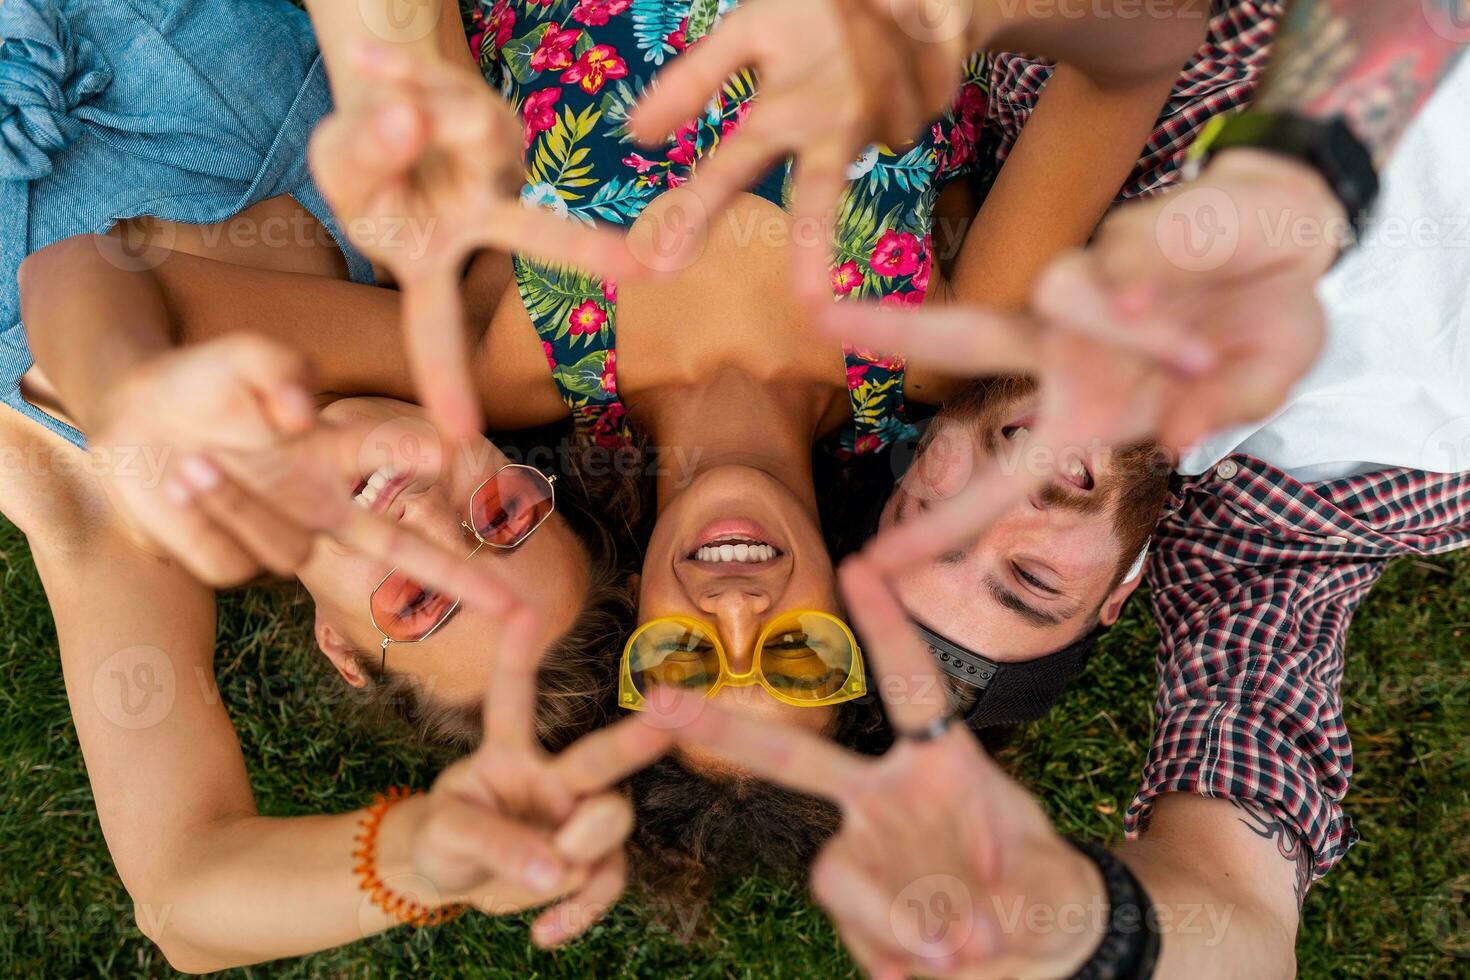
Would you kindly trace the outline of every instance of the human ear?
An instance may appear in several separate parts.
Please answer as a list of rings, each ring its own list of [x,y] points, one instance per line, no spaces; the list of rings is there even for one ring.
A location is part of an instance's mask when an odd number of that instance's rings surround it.
[[[367,686],[368,680],[357,657],[358,651],[356,647],[348,642],[330,625],[319,619],[315,625],[315,636],[319,647],[343,679],[351,686],[361,689]]]

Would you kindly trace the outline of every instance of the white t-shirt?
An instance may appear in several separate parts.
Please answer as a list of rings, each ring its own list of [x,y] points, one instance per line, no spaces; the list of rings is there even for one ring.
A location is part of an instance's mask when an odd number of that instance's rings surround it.
[[[1349,252],[1321,282],[1318,292],[1328,315],[1328,333],[1321,361],[1297,385],[1284,408],[1266,422],[1219,432],[1182,457],[1179,473],[1202,474],[1232,452],[1252,455],[1309,484],[1394,467],[1436,472],[1470,471],[1470,109],[1470,58],[1462,59],[1409,129],[1386,170],[1380,202],[1361,246]]]

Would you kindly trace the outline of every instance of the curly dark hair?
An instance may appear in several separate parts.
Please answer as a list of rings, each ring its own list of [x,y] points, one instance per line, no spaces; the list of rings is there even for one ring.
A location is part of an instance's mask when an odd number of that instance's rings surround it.
[[[814,857],[841,825],[839,808],[825,800],[782,788],[738,770],[726,768],[693,769],[676,755],[669,755],[626,780],[636,818],[630,841],[632,881],[650,917],[686,941],[694,937],[702,911],[716,888],[756,872],[779,880],[804,881]],[[829,734],[838,743],[869,755],[884,751],[893,740],[876,697],[872,695],[840,706]]]

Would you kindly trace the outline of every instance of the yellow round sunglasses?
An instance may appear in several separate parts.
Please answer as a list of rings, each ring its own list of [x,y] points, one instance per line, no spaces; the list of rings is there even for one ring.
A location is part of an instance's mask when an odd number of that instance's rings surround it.
[[[808,610],[782,614],[767,625],[756,641],[751,671],[735,674],[714,625],[684,616],[659,617],[641,625],[628,639],[621,662],[619,704],[627,710],[645,710],[647,690],[658,685],[701,691],[709,698],[725,687],[758,685],[778,701],[798,707],[816,707],[843,703],[867,694],[866,680],[861,651],[849,626],[838,618],[822,611]]]

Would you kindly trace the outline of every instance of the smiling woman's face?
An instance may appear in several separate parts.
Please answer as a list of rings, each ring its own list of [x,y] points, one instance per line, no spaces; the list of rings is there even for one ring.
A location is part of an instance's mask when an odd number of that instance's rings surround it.
[[[441,472],[404,479],[385,471],[367,471],[342,489],[345,496],[394,520],[452,554],[469,555],[480,542],[463,526],[472,492],[509,461],[489,440],[479,439],[446,456]],[[316,632],[319,645],[348,683],[363,687],[368,680],[356,658],[360,653],[378,657],[382,636],[374,624],[370,598],[391,570],[374,559],[331,542],[319,541],[297,575],[316,601]],[[471,560],[494,576],[542,618],[542,648],[567,630],[583,607],[587,591],[588,559],[586,550],[562,516],[554,513],[515,550],[481,547]],[[416,643],[392,643],[387,650],[387,668],[412,677],[422,691],[440,701],[473,705],[482,697],[500,643],[501,623],[480,611],[462,605],[431,635]],[[388,600],[407,625],[431,626],[454,601],[393,577],[377,604],[380,619]],[[417,406],[385,398],[355,398],[334,402],[321,415],[329,422],[368,420],[388,424],[424,416]]]
[[[641,576],[638,617],[640,624],[662,616],[683,616],[715,626],[734,673],[751,671],[756,641],[766,626],[784,614],[799,610],[817,610],[840,616],[832,564],[815,519],[796,496],[777,480],[756,469],[732,465],[707,469],[663,508],[651,537]],[[758,685],[722,688],[714,698],[737,711],[812,730],[824,730],[834,721],[834,707],[800,707],[779,701]]]

